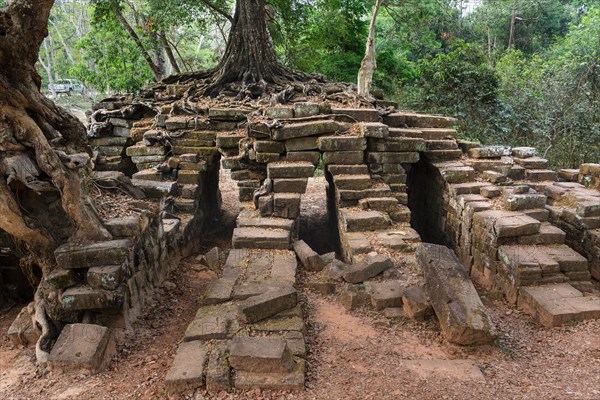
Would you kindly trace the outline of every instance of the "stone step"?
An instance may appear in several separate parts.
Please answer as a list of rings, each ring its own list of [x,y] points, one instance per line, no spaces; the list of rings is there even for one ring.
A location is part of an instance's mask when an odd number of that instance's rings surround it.
[[[165,378],[165,386],[168,392],[171,396],[191,390],[202,387],[204,383],[205,365],[208,358],[208,347],[200,341],[190,341],[188,342],[182,342],[179,346],[173,363]]]
[[[244,133],[218,133],[216,137],[216,146],[224,148],[238,148],[240,140],[241,140],[247,137]]]
[[[373,197],[393,197],[393,193],[389,185],[382,184],[371,188],[362,190],[352,190],[342,189],[336,191],[336,197],[338,201],[342,207],[357,205],[359,200],[364,198]]]
[[[270,217],[260,217],[257,212],[246,210],[241,212],[236,221],[237,227],[248,227],[268,229],[278,229],[292,232],[296,223],[293,219]]]
[[[542,223],[538,233],[531,235],[524,236],[520,236],[518,239],[519,244],[538,245],[545,245],[556,244],[561,245],[565,243],[566,233],[559,228],[548,223]]]
[[[357,136],[322,136],[318,138],[317,143],[318,149],[322,151],[365,151],[367,144],[367,139],[363,137]]]
[[[548,165],[548,160],[539,157],[519,158],[513,158],[515,163],[527,169],[546,169]]]
[[[348,232],[358,232],[378,230],[388,228],[391,224],[391,220],[388,214],[380,211],[353,211],[345,209],[340,209],[344,228]]]
[[[390,128],[390,136],[399,135],[407,137],[420,138],[426,140],[448,140],[455,139],[457,135],[457,131],[453,129],[427,128],[413,129],[395,130],[394,128]]]
[[[289,248],[291,239],[290,231],[278,229],[269,229],[254,227],[239,227],[234,229],[232,240],[233,248],[238,249],[248,248],[255,249],[280,249],[285,250]]]
[[[306,178],[314,176],[314,170],[315,168],[313,164],[309,162],[278,162],[276,163],[268,163],[267,169],[268,177],[272,179],[281,178]]]
[[[368,189],[372,184],[371,176],[368,174],[364,174],[360,175],[336,175],[332,178],[337,189],[357,190],[361,190]]]
[[[379,282],[369,285],[368,289],[373,307],[377,310],[382,310],[386,308],[397,308],[402,307],[403,301],[402,299],[405,288],[405,283],[401,281],[393,280]]]
[[[160,199],[167,196],[172,195],[176,193],[179,186],[176,182],[172,181],[156,181],[144,180],[132,179],[131,182],[134,186],[142,190],[144,194],[147,198],[156,199]]]
[[[503,196],[503,203],[506,209],[512,211],[518,211],[532,209],[536,209],[545,208],[547,198],[544,194],[530,193],[518,194],[518,193],[505,192]]]
[[[589,281],[591,276],[588,270],[588,263],[587,259],[566,245],[505,245],[498,248],[498,257],[500,261],[505,267],[504,271],[508,274],[516,287],[540,284],[546,278],[561,274],[570,280],[575,281]]]
[[[368,197],[359,200],[359,205],[362,209],[369,210],[381,211],[386,212],[392,212],[398,210],[398,200],[392,197]]]
[[[345,165],[337,164],[332,165],[328,165],[327,170],[333,175],[357,175],[368,174],[369,172],[368,166],[365,164]]]
[[[396,112],[388,115],[384,117],[384,122],[389,125],[394,127],[405,126],[423,128],[448,128],[456,124],[456,119],[453,118],[435,115],[422,114],[402,112]]]
[[[538,182],[543,181],[555,181],[559,178],[555,171],[544,169],[527,169],[525,173],[526,175],[526,179],[530,181]]]
[[[519,306],[532,316],[537,322],[545,326],[558,326],[569,322],[600,318],[600,298],[596,296],[583,296],[583,294],[568,283],[520,288],[518,302]]]
[[[424,151],[426,147],[424,140],[420,138],[400,137],[393,137],[384,139],[370,138],[368,142],[368,147],[369,151],[388,152],[415,152]]]
[[[151,169],[147,169],[134,173],[132,176],[132,180],[156,181],[163,181],[163,175],[159,171],[154,168],[149,168]]]
[[[273,180],[273,193],[283,193],[285,192],[290,193],[298,193],[302,194],[306,192],[308,182],[308,178],[279,178]]]
[[[357,109],[345,108],[332,108],[331,112],[334,114],[348,115],[349,116],[360,122],[380,122],[381,118],[377,110],[375,109],[361,108]]]
[[[426,142],[425,140],[426,150],[451,150],[458,149],[458,144],[453,140],[427,140]]]
[[[511,148],[506,146],[485,146],[483,147],[478,147],[470,149],[468,152],[469,157],[478,159],[483,158],[500,158],[506,156],[511,156]]]
[[[435,162],[440,161],[444,161],[460,159],[462,156],[462,151],[459,149],[454,149],[450,150],[428,150],[423,153],[425,157],[430,161]]]

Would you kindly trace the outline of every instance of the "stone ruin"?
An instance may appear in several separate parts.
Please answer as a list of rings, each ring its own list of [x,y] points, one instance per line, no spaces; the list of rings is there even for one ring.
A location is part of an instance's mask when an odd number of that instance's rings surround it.
[[[369,108],[352,108],[304,99],[281,106],[207,106],[191,112],[179,106],[186,85],[167,85],[160,102],[125,97],[109,98],[93,106],[88,141],[96,153],[94,180],[103,187],[117,188],[128,193],[133,214],[104,221],[115,240],[84,245],[68,243],[55,250],[58,268],[45,280],[60,293],[60,304],[67,323],[50,354],[49,363],[54,368],[100,370],[106,364],[153,292],[182,258],[193,254],[220,208],[219,179],[222,168],[237,182],[241,206],[229,253],[216,249],[205,257],[223,269],[203,295],[202,305],[187,329],[165,381],[169,394],[204,387],[210,392],[247,388],[303,389],[305,377],[306,329],[297,286],[298,268],[306,270],[309,289],[334,296],[348,309],[365,306],[396,316],[401,307],[406,316],[418,319],[435,313],[446,340],[463,345],[491,343],[498,334],[472,282],[485,291],[498,292],[546,327],[600,316],[600,301],[591,279],[600,279],[600,164],[583,164],[579,170],[548,170],[548,162],[529,147],[485,146],[457,139],[454,118],[396,110],[394,103],[378,102]],[[317,254],[299,236],[300,207],[306,186],[318,167],[326,178],[328,215],[337,232],[337,253]],[[8,333],[13,343],[34,344],[39,334],[31,323],[31,307],[23,310]],[[77,337],[95,338],[83,345]]]

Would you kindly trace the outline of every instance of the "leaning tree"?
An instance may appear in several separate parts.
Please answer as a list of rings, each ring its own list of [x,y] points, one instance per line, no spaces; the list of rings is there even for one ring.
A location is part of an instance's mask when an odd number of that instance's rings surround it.
[[[65,110],[59,107],[42,95],[40,91],[41,79],[35,68],[40,46],[48,33],[47,27],[49,14],[55,0],[9,0],[8,4],[0,13],[0,229],[10,235],[22,252],[21,266],[35,265],[41,269],[43,276],[49,274],[55,266],[53,251],[64,240],[89,241],[110,239],[110,235],[103,225],[92,204],[82,183],[82,172],[89,166],[90,154],[84,125]],[[56,302],[58,296],[52,296],[42,281],[35,295],[36,319],[42,331],[42,338],[38,344],[38,356],[42,358],[52,327],[48,321],[58,317],[52,318],[52,301]],[[57,214],[63,214],[65,218],[57,218]]]

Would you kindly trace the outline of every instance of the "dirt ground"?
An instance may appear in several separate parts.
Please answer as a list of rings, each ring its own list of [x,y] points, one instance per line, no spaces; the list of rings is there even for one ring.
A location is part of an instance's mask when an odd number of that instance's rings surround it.
[[[484,299],[501,335],[494,345],[475,348],[454,346],[445,342],[439,333],[435,319],[415,323],[404,318],[387,319],[380,313],[369,310],[348,312],[334,299],[303,290],[303,301],[308,327],[307,342],[309,346],[306,390],[299,393],[260,391],[224,393],[212,398],[201,390],[189,395],[189,399],[229,398],[252,399],[488,399],[572,399],[589,400],[600,399],[600,321],[592,321],[555,328],[540,328],[527,315],[499,300]],[[20,305],[0,314],[0,399],[166,399],[163,381],[187,325],[198,308],[202,290],[215,275],[190,257],[169,278],[138,320],[126,346],[122,346],[107,371],[97,375],[59,374],[36,368],[34,350],[14,348],[5,337],[8,327],[19,311]],[[301,227],[301,235],[322,251],[332,249],[324,240],[327,235],[324,178],[312,179],[303,205],[303,217],[307,223]],[[224,216],[217,229],[208,235],[205,248],[229,246],[235,217],[239,209],[233,183],[224,179],[222,186]]]

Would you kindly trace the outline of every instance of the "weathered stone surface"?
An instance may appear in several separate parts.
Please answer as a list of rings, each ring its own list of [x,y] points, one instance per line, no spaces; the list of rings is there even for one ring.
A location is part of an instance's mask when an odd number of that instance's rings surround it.
[[[120,240],[115,240],[99,242],[87,245],[68,243],[59,247],[54,253],[56,258],[57,264],[63,268],[69,269],[86,268],[97,266],[122,264],[128,258],[131,242],[125,238]]]
[[[367,163],[386,164],[391,164],[395,163],[400,164],[406,164],[415,163],[419,161],[419,152],[367,152]]]
[[[215,395],[219,394],[222,391],[229,391],[231,388],[231,378],[229,360],[229,350],[227,344],[223,342],[218,342],[213,345],[208,361],[206,373],[206,388],[209,393]]]
[[[165,386],[169,394],[173,395],[195,389],[203,386],[204,382],[205,366],[208,354],[208,348],[200,341],[192,341],[190,342],[182,342],[179,346],[173,363],[165,378]]]
[[[304,387],[305,360],[296,357],[294,369],[288,373],[266,373],[243,371],[236,371],[234,386],[238,389],[245,390],[258,388],[282,391],[301,391]]]
[[[532,315],[536,321],[545,326],[558,326],[571,321],[580,321],[590,319],[600,319],[600,299],[596,296],[584,297],[582,293],[574,288],[568,283],[531,287],[522,287],[519,291],[519,306]]]
[[[305,193],[307,186],[308,182],[308,178],[283,178],[279,179],[273,179],[273,191],[276,193]]]
[[[371,138],[368,142],[368,148],[370,151],[383,152],[414,152],[425,151],[427,142],[420,138],[393,138],[381,139]],[[454,142],[448,141],[446,142],[452,143],[456,146]]]
[[[320,115],[320,107],[319,103],[313,102],[296,102],[293,107],[294,113],[294,117],[299,118]]]
[[[317,141],[318,137],[303,137],[291,139],[285,141],[285,147],[287,152],[298,151],[314,150],[318,149]]]
[[[57,341],[51,351],[48,362],[51,367],[64,371],[69,371],[86,370],[96,374],[105,368],[116,353],[115,343],[112,333],[109,328],[91,324],[68,324],[63,329]]]
[[[368,209],[378,211],[389,212],[393,212],[398,210],[398,199],[391,197],[381,197],[379,198],[375,197],[370,198],[359,199],[359,206],[364,209]]]
[[[364,122],[381,122],[381,117],[376,109],[360,108],[356,109],[344,108],[332,108],[332,114],[338,114],[347,115],[359,121]]]
[[[528,209],[535,209],[544,208],[546,204],[546,196],[542,194],[533,194],[529,193],[525,194],[519,194],[509,193],[504,196],[504,202],[505,208],[511,211],[518,211]]]
[[[468,152],[469,156],[473,158],[499,158],[505,156],[511,156],[511,147],[503,146],[487,146],[483,147],[472,148]]]
[[[563,180],[570,182],[577,182],[579,179],[579,170],[577,169],[560,169],[558,172],[558,177]]]
[[[269,141],[258,140],[254,142],[254,148],[257,152],[270,153],[283,153],[285,150],[285,146],[283,142]]]
[[[362,137],[375,138],[387,138],[389,135],[389,129],[388,125],[382,123],[374,122],[368,123],[360,123],[359,126]]]
[[[558,178],[557,174],[555,171],[544,169],[526,169],[526,179],[530,181],[538,182],[543,181],[556,181]]]
[[[364,137],[354,136],[322,136],[318,138],[318,149],[322,151],[364,151],[367,145],[367,141]]]
[[[260,337],[249,337],[241,336],[234,339],[231,346],[229,358],[230,365],[237,371],[244,371],[257,373],[289,373],[294,369],[295,364],[290,351],[284,339],[278,336]]]
[[[291,107],[280,106],[278,107],[270,107],[265,110],[265,116],[275,119],[287,119],[294,118],[294,109]]]
[[[76,270],[70,269],[57,268],[47,275],[45,279],[46,283],[53,289],[63,289],[78,284],[82,280],[80,276]]]
[[[516,157],[512,160],[517,164],[527,169],[546,169],[548,165],[548,160],[539,157],[517,158]]]
[[[349,211],[345,209],[342,209],[342,216],[344,227],[347,232],[353,232],[370,231],[384,229],[391,225],[391,220],[387,214],[379,211]]]
[[[336,164],[327,166],[327,170],[333,175],[341,175],[364,174],[368,174],[369,172],[368,166],[363,164],[347,165],[334,165]]]
[[[278,163],[270,163],[267,167],[268,177],[273,179],[280,178],[305,178],[312,177],[315,169],[314,165],[308,162],[280,162]]]
[[[184,337],[184,341],[194,341],[199,340],[204,341],[214,339],[227,339],[229,321],[226,317],[218,315],[208,315],[201,318],[194,319],[187,327]]]
[[[255,158],[256,162],[261,163],[268,163],[275,162],[279,161],[281,157],[279,153],[262,153],[256,152],[255,154]]]
[[[261,295],[251,297],[239,304],[239,309],[241,317],[248,323],[253,323],[272,316],[284,310],[294,307],[297,303],[297,291],[292,287],[288,286],[270,290]]]
[[[539,231],[540,225],[539,221],[529,216],[517,214],[518,215],[507,216],[498,218],[495,223],[494,228],[496,234],[498,238],[507,237],[512,237],[535,234]]]
[[[127,156],[133,157],[134,156],[142,156],[161,155],[165,155],[167,150],[165,146],[146,146],[140,142],[135,145],[127,148],[126,151]]]
[[[29,306],[23,307],[18,315],[11,324],[6,334],[11,343],[15,346],[33,346],[38,342],[41,332],[33,323],[33,315],[35,311],[32,302]]]
[[[454,253],[444,246],[422,243],[417,249],[417,259],[424,272],[427,292],[445,337],[451,342],[462,345],[473,345],[489,343],[495,340],[497,335],[496,330],[467,273]]]
[[[391,307],[402,307],[402,299],[405,288],[404,284],[401,281],[391,280],[376,283],[370,286],[371,298],[371,303],[375,309],[380,310]]]
[[[537,152],[535,148],[531,147],[516,147],[512,149],[512,154],[514,157],[521,158],[527,158],[535,156]]]
[[[340,189],[362,190],[368,188],[372,185],[372,181],[370,175],[367,174],[363,175],[335,175],[333,180],[336,187]]]
[[[285,161],[292,162],[309,162],[314,165],[318,164],[321,157],[321,153],[317,151],[294,151],[292,152],[288,152],[285,157]]]
[[[95,288],[113,290],[120,286],[123,276],[123,269],[121,265],[114,265],[110,266],[91,267],[87,273],[87,281],[89,285]]]
[[[123,296],[121,291],[99,289],[86,286],[76,286],[68,289],[63,292],[60,299],[63,308],[70,310],[82,310],[103,309],[107,308],[118,309],[121,305],[123,301]]]
[[[339,164],[345,165],[356,164],[362,164],[364,161],[364,155],[362,151],[338,151],[334,152],[323,152],[323,161],[324,165]]]
[[[405,121],[406,125],[411,127],[426,128],[447,128],[451,127],[455,125],[457,121],[455,118],[447,117],[436,115],[421,114],[409,113],[405,113]]]
[[[433,310],[427,299],[425,292],[422,287],[412,287],[404,290],[402,298],[403,308],[404,314],[409,318],[419,320],[423,319],[428,316],[433,314]]]
[[[305,269],[309,271],[313,271],[317,272],[322,270],[324,266],[322,262],[321,258],[318,253],[313,250],[302,240],[299,240],[292,243],[293,248],[295,252]]]
[[[273,197],[273,217],[296,219],[300,214],[301,194],[295,193],[275,193]]]
[[[138,216],[131,216],[127,217],[123,217],[111,219],[104,223],[105,228],[110,232],[113,237],[122,238],[133,237],[137,235],[141,232],[142,223],[142,219]]]
[[[302,137],[322,135],[322,134],[329,133],[342,132],[348,129],[347,124],[340,123],[330,120],[323,120],[317,121],[288,124],[272,131],[272,139],[279,141]]]
[[[250,113],[250,110],[237,109],[227,108],[209,108],[209,117],[211,120],[224,121],[243,121],[247,119],[246,114]]]
[[[239,228],[235,228],[233,235],[232,241],[234,249],[251,248],[278,249],[288,249],[289,247],[291,235],[289,231],[283,230],[275,230],[252,227],[243,227]]]
[[[234,287],[241,273],[240,269],[228,267],[224,269],[222,277],[214,280],[208,285],[203,298],[203,304],[215,304],[227,301],[231,298]],[[228,260],[231,258],[242,257],[239,250],[234,249],[230,253]]]
[[[393,267],[393,263],[391,259],[384,255],[374,254],[376,255],[369,254],[365,259],[357,264],[351,266],[344,271],[343,276],[344,280],[350,283],[361,283],[371,278],[376,276],[386,270]]]

